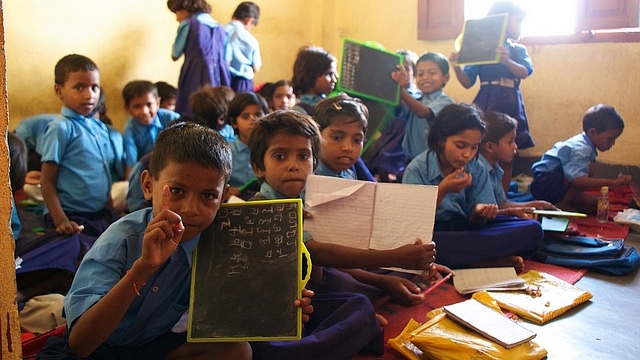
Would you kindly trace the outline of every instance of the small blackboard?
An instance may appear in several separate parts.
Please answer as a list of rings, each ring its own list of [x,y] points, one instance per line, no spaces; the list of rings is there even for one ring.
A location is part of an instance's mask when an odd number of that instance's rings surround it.
[[[397,82],[391,78],[391,73],[397,70],[396,66],[402,64],[403,58],[401,55],[391,52],[349,39],[345,38],[343,44],[342,62],[339,81],[338,79],[337,89],[354,96],[365,98],[396,106],[400,103],[400,88]]]
[[[508,14],[498,14],[489,16],[479,19],[466,20],[464,25],[457,63],[466,65],[475,64],[490,64],[499,62],[500,58],[496,50],[498,46],[503,46],[505,41],[506,29],[508,22]]]
[[[310,270],[309,256],[302,242],[302,203],[300,199],[254,201],[222,205],[212,225],[203,232],[194,254],[187,340],[191,342],[298,340],[302,335],[301,310],[293,305],[294,300],[299,298],[309,275],[304,280],[302,272],[303,254],[307,266]]]

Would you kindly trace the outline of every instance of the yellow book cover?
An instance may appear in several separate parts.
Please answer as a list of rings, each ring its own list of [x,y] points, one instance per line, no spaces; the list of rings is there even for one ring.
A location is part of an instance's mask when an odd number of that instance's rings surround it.
[[[502,308],[510,311],[524,318],[540,324],[542,324],[561,315],[570,309],[592,298],[592,294],[573,285],[549,274],[532,270],[519,276],[526,281],[527,286],[527,290],[517,291],[486,291],[497,303]]]

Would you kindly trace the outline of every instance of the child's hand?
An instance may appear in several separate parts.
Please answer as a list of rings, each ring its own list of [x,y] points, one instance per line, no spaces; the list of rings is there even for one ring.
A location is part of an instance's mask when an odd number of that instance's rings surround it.
[[[497,53],[500,57],[500,62],[504,65],[506,65],[507,62],[510,61],[510,54],[508,50],[503,46],[498,46],[496,50]]]
[[[542,200],[536,200],[529,203],[529,204],[539,210],[551,210],[557,211],[561,210],[549,202]]]
[[[163,189],[161,211],[149,223],[144,233],[142,254],[140,260],[145,264],[154,272],[166,261],[177,248],[180,243],[184,231],[184,227],[180,215],[169,209],[169,199],[170,193],[169,186],[165,185]]]
[[[84,226],[79,225],[74,221],[72,221],[66,220],[57,225],[56,226],[56,232],[57,234],[66,235],[72,235],[80,233],[84,228]]]
[[[474,211],[474,214],[480,218],[485,219],[493,219],[497,216],[498,212],[498,205],[496,204],[477,204]]]
[[[434,284],[439,280],[443,278],[443,274],[445,276],[450,273],[455,277],[455,273],[449,268],[443,265],[438,264],[434,263],[432,267],[430,268],[428,273],[421,275],[422,279],[426,282],[428,286],[432,286]]]
[[[298,307],[302,309],[302,322],[303,324],[307,323],[309,319],[309,315],[313,313],[312,299],[310,299],[314,296],[314,292],[305,288],[302,292],[303,297],[294,301],[294,306]]]
[[[612,185],[615,186],[620,186],[627,185],[631,182],[632,178],[632,176],[630,175],[621,175],[612,181]]]
[[[395,265],[408,269],[422,270],[429,269],[435,260],[436,252],[435,247],[435,243],[433,242],[424,245],[420,239],[416,239],[414,244],[410,244],[404,245],[393,250],[394,255],[393,257]]]
[[[513,216],[524,219],[533,219],[534,217],[534,211],[537,209],[534,207],[512,207],[508,208],[508,215]]]
[[[396,81],[402,88],[408,88],[409,86],[409,80],[408,75],[406,71],[402,65],[396,65],[397,70],[391,73],[391,75],[392,79]]]
[[[417,285],[410,280],[400,277],[392,275],[384,275],[379,287],[386,292],[390,296],[392,301],[406,307],[414,306],[423,302],[425,297],[422,293],[426,287],[424,284]]]
[[[442,189],[444,194],[453,193],[459,193],[465,188],[471,185],[472,181],[472,175],[464,170],[464,168],[459,168],[454,171],[443,179],[438,186]]]
[[[449,61],[452,67],[458,67],[459,65],[457,63],[459,56],[459,52],[457,51],[453,52],[452,52],[449,58]]]
[[[27,172],[25,179],[25,184],[36,185],[40,185],[41,181],[41,172],[36,170],[32,170],[32,171]]]

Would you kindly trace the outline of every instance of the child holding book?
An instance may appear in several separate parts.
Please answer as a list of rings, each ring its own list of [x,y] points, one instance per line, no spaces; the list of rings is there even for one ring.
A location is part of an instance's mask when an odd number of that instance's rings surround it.
[[[180,332],[176,325],[188,308],[191,279],[191,256],[200,239],[200,233],[211,224],[222,202],[231,168],[231,152],[225,140],[212,130],[193,123],[178,122],[160,134],[148,169],[143,172],[142,181],[145,197],[153,202],[153,206],[130,214],[113,224],[99,239],[80,265],[71,288],[65,299],[65,312],[69,329],[63,338],[50,343],[39,353],[38,358],[51,358],[55,356],[75,356],[83,358],[138,358],[169,359],[197,357],[214,358],[252,359],[251,348],[247,342],[223,343],[186,343],[186,332]],[[312,311],[310,301],[311,291],[303,290],[303,297],[291,304],[303,308],[303,322]]]

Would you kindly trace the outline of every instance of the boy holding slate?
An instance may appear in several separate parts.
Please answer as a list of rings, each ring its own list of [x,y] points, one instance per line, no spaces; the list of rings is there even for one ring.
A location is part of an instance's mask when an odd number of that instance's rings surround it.
[[[186,343],[186,335],[179,321],[188,308],[191,282],[191,258],[202,231],[212,223],[227,189],[226,184],[231,171],[231,152],[225,140],[214,131],[193,123],[178,122],[161,132],[157,140],[149,167],[142,175],[142,185],[146,198],[153,201],[153,206],[126,215],[107,229],[84,258],[77,272],[71,288],[65,299],[65,311],[69,329],[64,338],[50,342],[39,354],[39,358],[70,356],[85,358],[120,358],[127,359],[150,358],[166,359],[203,357],[210,359],[224,358],[249,359],[253,356],[247,342],[227,343]],[[296,301],[294,305],[303,308],[303,322],[313,310],[310,304],[311,292],[304,290],[305,297]]]
[[[454,101],[447,95],[442,90],[450,78],[449,71],[449,64],[447,59],[443,54],[429,52],[422,55],[418,60],[416,65],[415,82],[422,95],[416,99],[407,90],[409,79],[407,72],[401,65],[397,66],[398,70],[391,74],[392,78],[401,86],[401,98],[404,104],[397,117],[408,119],[402,145],[404,151],[409,161],[421,153],[427,150],[427,133],[431,123],[440,110]]]

